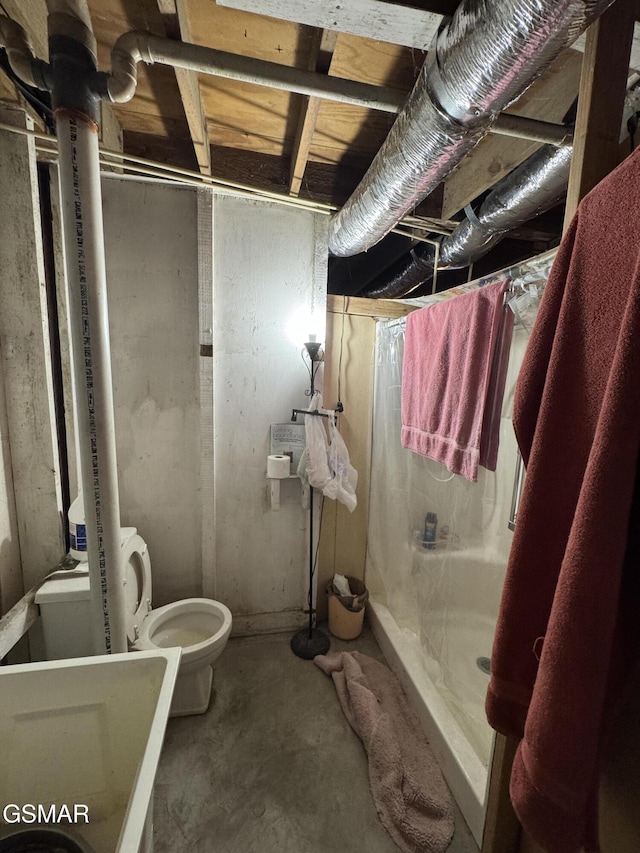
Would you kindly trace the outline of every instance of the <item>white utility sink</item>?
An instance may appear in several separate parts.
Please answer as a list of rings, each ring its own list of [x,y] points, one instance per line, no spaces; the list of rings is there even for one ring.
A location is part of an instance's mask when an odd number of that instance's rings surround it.
[[[181,654],[179,647],[162,650],[109,655],[0,667],[0,752],[2,768],[0,775],[0,841],[10,830],[34,828],[28,822],[34,810],[23,807],[43,805],[40,816],[46,823],[54,815],[64,819],[58,826],[83,839],[94,853],[150,853],[152,847],[153,788]],[[77,822],[70,825],[65,822],[64,804]]]

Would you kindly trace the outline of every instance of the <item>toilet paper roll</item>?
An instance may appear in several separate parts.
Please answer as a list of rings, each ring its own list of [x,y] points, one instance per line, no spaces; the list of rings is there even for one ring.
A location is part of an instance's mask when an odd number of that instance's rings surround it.
[[[288,478],[290,474],[290,468],[291,460],[288,455],[283,455],[273,454],[268,456],[267,463],[267,477],[273,479],[281,479]]]

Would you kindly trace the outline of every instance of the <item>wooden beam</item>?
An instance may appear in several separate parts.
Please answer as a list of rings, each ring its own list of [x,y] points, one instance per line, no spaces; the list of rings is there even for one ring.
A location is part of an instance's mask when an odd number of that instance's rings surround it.
[[[291,161],[290,185],[289,190],[291,195],[298,196],[309,157],[312,142],[321,103],[321,99],[314,97],[303,97]],[[329,73],[332,59],[338,35],[335,31],[319,30],[316,34],[309,57],[308,68],[319,73]]]
[[[157,135],[150,133],[124,129],[123,133],[124,143],[124,150],[129,154],[180,167],[197,171],[198,167],[192,143],[188,137],[169,137]]]
[[[382,0],[354,0],[342,3],[319,3],[315,0],[261,0],[258,11],[254,0],[217,0],[217,5],[249,12],[259,11],[261,15],[308,25],[321,29],[335,30],[367,38],[424,50],[428,49],[441,23],[442,15],[410,6]]]
[[[321,102],[320,98],[303,96],[303,101],[301,108],[291,161],[291,166],[289,191],[292,196],[298,196],[308,160]]]
[[[452,17],[460,3],[461,0],[397,0],[396,5],[409,7],[445,17]],[[391,2],[391,0],[385,0],[385,2]]]
[[[123,151],[123,131],[111,104],[104,100],[100,101],[100,116],[99,139],[101,148],[121,152]],[[103,170],[119,173],[122,173],[123,169],[120,165],[114,165],[112,166],[102,166]]]
[[[197,73],[183,69],[175,68],[175,74],[199,169],[204,174],[211,174],[211,159],[206,117],[203,106]],[[172,38],[178,38],[185,42],[193,43],[190,25],[184,0],[157,0],[159,9],[163,16],[167,35]]]
[[[215,177],[248,185],[255,188],[271,190],[287,195],[289,184],[289,166],[287,160],[278,156],[237,149],[224,146],[212,145],[212,173]],[[354,163],[347,169],[338,170],[334,165],[309,161],[305,171],[305,180],[299,196],[322,202],[341,206],[351,194],[365,173],[369,161]]]
[[[617,0],[588,30],[580,86],[572,159],[565,214],[565,230],[575,213],[580,200],[619,163],[619,142],[635,17],[633,6],[625,0]]]
[[[488,784],[487,805],[482,847],[482,853],[515,853],[520,835],[520,825],[509,799],[509,783],[517,742],[502,735],[496,734]]]
[[[636,22],[631,50],[631,54],[629,64],[629,68],[636,71],[640,70],[640,26]],[[636,21],[640,20],[640,4],[635,0],[629,0],[631,7],[631,11]],[[577,50],[584,52],[586,45],[586,34],[583,35],[573,43],[572,47]]]
[[[8,654],[27,632],[32,625],[36,622],[40,614],[39,608],[34,602],[35,594],[38,587],[36,586],[23,596],[0,620],[0,661]]]
[[[327,294],[327,309],[329,313],[354,315],[372,317],[379,317],[393,319],[404,317],[421,306],[407,304],[397,300],[374,299]]]

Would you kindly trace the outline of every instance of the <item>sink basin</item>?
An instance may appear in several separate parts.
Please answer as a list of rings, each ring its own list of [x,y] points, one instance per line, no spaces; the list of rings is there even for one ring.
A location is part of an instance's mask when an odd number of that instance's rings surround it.
[[[83,840],[92,853],[150,853],[152,845],[153,786],[182,650],[173,648],[128,654],[118,654],[0,667],[0,753],[3,762],[0,777],[0,840],[19,828],[28,830],[39,824],[51,829],[56,826]]]

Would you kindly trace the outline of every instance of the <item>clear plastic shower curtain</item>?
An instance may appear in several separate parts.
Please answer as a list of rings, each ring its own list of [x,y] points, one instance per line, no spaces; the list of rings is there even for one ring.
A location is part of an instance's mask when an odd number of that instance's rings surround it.
[[[481,468],[477,484],[447,471],[444,466],[400,447],[400,411],[404,321],[379,322],[377,328],[370,511],[366,579],[373,598],[388,608],[398,626],[419,651],[426,670],[482,761],[488,763],[492,736],[483,712],[488,676],[483,669],[488,663],[512,533],[508,525],[516,459],[516,444],[511,423],[513,388],[528,336],[524,326],[515,325],[501,417],[500,448],[496,473]]]

